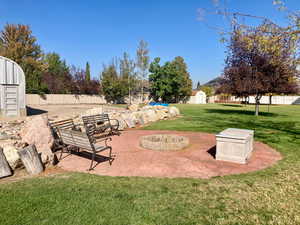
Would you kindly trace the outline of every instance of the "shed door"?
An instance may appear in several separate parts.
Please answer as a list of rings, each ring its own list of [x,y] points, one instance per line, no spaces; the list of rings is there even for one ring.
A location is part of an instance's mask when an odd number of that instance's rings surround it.
[[[4,104],[6,116],[18,116],[18,85],[8,85],[4,86]]]

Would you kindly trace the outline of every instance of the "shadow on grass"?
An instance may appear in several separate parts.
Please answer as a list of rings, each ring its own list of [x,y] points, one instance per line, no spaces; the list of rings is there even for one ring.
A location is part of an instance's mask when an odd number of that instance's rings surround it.
[[[274,132],[275,131],[283,132],[290,135],[300,135],[300,130],[298,129],[297,128],[295,122],[289,122],[291,121],[283,122],[278,122],[269,121],[265,122],[255,123],[255,129],[260,128],[261,130],[273,130],[273,132],[271,131],[270,135],[276,135],[276,132]],[[250,122],[246,123],[250,126]]]
[[[238,104],[222,104],[222,106],[233,107],[244,107],[242,105]]]
[[[233,114],[246,115],[250,115],[254,116],[254,111],[246,110],[238,110],[222,109],[205,109],[208,113],[212,113],[227,114]],[[266,116],[273,117],[280,116],[276,113],[266,112],[259,112],[260,117],[261,116]]]

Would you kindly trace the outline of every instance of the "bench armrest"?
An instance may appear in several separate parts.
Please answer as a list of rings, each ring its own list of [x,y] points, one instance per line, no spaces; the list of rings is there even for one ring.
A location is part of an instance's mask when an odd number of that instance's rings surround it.
[[[108,146],[107,143],[108,141],[112,141],[112,138],[110,137],[102,137],[104,138],[95,139],[95,143],[104,142],[105,142],[105,145]]]

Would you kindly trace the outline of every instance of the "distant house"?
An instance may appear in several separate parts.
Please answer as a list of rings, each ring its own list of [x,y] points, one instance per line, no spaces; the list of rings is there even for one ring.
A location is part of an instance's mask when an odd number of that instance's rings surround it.
[[[200,90],[194,90],[193,89],[192,94],[187,102],[187,104],[206,104],[206,96],[205,92],[204,92]]]

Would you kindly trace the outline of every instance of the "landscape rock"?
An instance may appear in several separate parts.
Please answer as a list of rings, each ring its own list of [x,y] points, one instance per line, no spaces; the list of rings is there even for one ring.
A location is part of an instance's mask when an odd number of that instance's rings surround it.
[[[148,116],[147,118],[146,111],[141,111],[141,116],[144,123],[145,124],[149,123]]]
[[[139,109],[139,105],[137,104],[131,104],[133,105],[129,105],[128,108],[127,106],[128,110],[133,111],[138,111]]]
[[[128,127],[127,124],[123,118],[119,117],[117,118],[116,118],[119,122],[119,130],[123,130],[127,128]],[[114,124],[114,122],[111,123]]]
[[[132,116],[134,117],[136,124],[143,125],[145,124],[145,122],[143,118],[143,112],[139,111],[135,111],[137,112],[132,112]]]
[[[4,132],[1,132],[0,135],[0,140],[6,140],[11,138],[12,137]]]
[[[179,111],[175,106],[170,107],[162,106],[158,105],[154,106],[147,105],[140,108],[138,104],[131,104],[126,109],[119,107],[105,106],[101,106],[94,108],[90,109],[79,115],[73,117],[75,124],[82,124],[82,116],[90,115],[94,115],[98,114],[107,113],[109,114],[109,118],[113,119],[117,119],[119,122],[119,130],[123,130],[127,128],[132,128],[137,126],[135,125],[142,125],[150,123],[148,122],[153,122],[170,118],[180,115]],[[112,125],[116,121],[111,121]],[[66,119],[68,118],[63,118]]]
[[[149,123],[150,122],[155,122],[155,121],[159,120],[159,116],[157,115],[155,110],[151,109],[150,109],[146,111],[146,114],[148,118]]]
[[[3,152],[12,170],[14,170],[22,165],[20,158],[17,152],[19,151],[12,145],[6,145],[4,146],[3,147]]]
[[[123,113],[121,116],[126,123],[129,128],[134,128],[135,126],[135,121],[131,114],[129,113]]]
[[[87,116],[101,114],[103,113],[103,107],[99,106],[101,107],[96,107],[88,110],[83,113],[79,116],[81,118],[83,116]]]
[[[169,109],[169,114],[173,117],[180,115],[180,112],[178,108],[173,106],[171,107],[169,107],[168,111]]]
[[[168,118],[168,114],[163,110],[158,110],[156,111],[157,117],[160,119],[158,120],[162,120]]]
[[[39,116],[35,116],[31,117],[27,120],[25,125],[21,131],[22,142],[25,143],[29,144],[33,144],[35,145],[38,152],[39,153],[41,153],[41,158],[43,163],[45,164],[49,164],[53,163],[54,157],[52,150],[51,151],[54,141],[54,140],[49,127],[48,124],[48,120],[46,115],[37,115]]]

